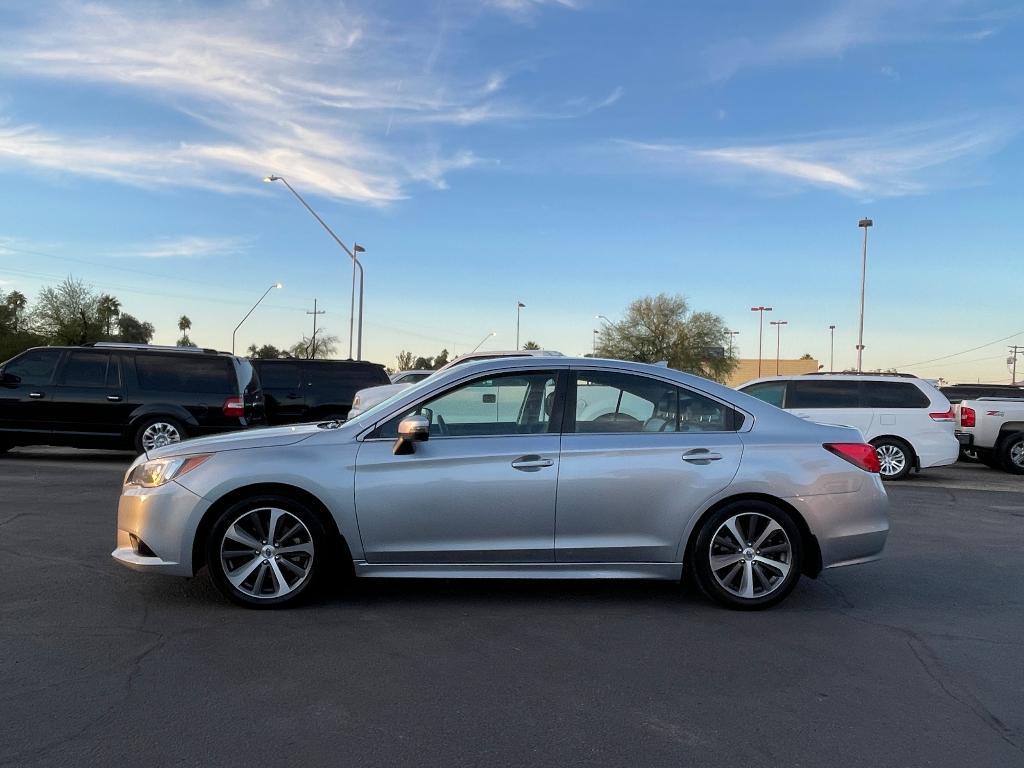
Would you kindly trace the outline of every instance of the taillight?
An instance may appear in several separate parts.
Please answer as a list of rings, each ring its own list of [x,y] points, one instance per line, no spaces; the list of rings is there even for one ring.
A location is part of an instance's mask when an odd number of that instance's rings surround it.
[[[961,406],[960,413],[960,425],[963,427],[976,427],[976,413],[974,409],[966,406]]]
[[[873,473],[879,473],[881,468],[874,446],[864,443],[831,443],[822,445],[825,449],[863,470]]]
[[[240,417],[244,416],[245,408],[244,399],[239,396],[227,398],[224,402],[222,408],[223,414],[227,417]]]
[[[940,412],[928,413],[931,419],[937,422],[955,422],[955,413],[952,405],[946,412]]]

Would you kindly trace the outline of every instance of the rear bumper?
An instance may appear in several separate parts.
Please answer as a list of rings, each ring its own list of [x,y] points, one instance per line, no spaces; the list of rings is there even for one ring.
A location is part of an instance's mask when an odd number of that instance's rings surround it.
[[[913,443],[913,447],[918,458],[919,464],[921,469],[932,467],[951,465],[958,460],[961,443],[952,431],[941,430],[926,436],[917,436]]]
[[[880,558],[889,532],[888,499],[880,477],[872,473],[857,492],[811,496],[787,499],[801,514],[818,542],[821,551],[822,569],[869,562]]]
[[[961,447],[972,447],[974,440],[974,435],[971,433],[959,432],[960,431],[954,433],[958,442]]]

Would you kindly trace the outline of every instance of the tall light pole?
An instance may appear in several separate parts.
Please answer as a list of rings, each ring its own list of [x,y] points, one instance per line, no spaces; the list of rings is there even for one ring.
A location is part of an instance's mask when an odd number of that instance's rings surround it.
[[[520,317],[521,309],[526,307],[526,305],[520,301],[517,301],[517,309],[516,332],[516,345],[515,349],[519,351],[520,333]]]
[[[860,297],[859,329],[858,333],[857,356],[857,371],[862,373],[862,355],[864,347],[863,340],[865,293],[868,230],[873,224],[872,220],[865,217],[860,220],[858,224],[864,231],[863,240],[862,263],[862,269]]]
[[[788,321],[772,321],[769,323],[777,328],[777,340],[776,363],[776,376],[780,375],[780,349],[781,327],[788,324]]]
[[[772,311],[772,307],[760,306],[751,307],[751,311],[760,312],[759,319],[758,369],[758,376],[761,377],[762,346],[763,334],[763,318],[764,312],[768,312]]]
[[[835,372],[834,361],[834,331],[837,325],[831,324],[829,325],[830,335],[830,372]]]
[[[726,333],[730,335],[729,348],[729,352],[730,356],[733,356],[734,348],[734,337],[740,333],[739,331],[731,330],[726,329]]]
[[[479,349],[480,346],[490,338],[496,335],[496,332],[492,331],[485,336],[470,352],[469,354],[471,354]]]
[[[597,339],[600,332],[598,329],[593,329],[592,334],[592,355],[596,357],[596,349]]]
[[[232,354],[235,354],[235,338],[237,331],[245,321],[259,305],[271,290],[283,288],[281,282],[277,282],[268,287],[268,288],[262,295],[260,298],[245,315],[234,329],[232,335]]]
[[[610,326],[614,326],[614,323],[602,314],[595,315],[595,319],[599,319],[603,321]]]
[[[349,358],[352,359],[352,350],[354,317],[355,271],[358,267],[360,278],[359,335],[357,350],[358,359],[361,359],[361,349],[362,317],[363,313],[362,298],[363,273],[362,266],[355,254],[366,250],[357,244],[352,251],[345,245],[324,221],[287,181],[283,177],[275,175],[268,175],[262,180],[267,183],[281,181],[353,261],[353,291],[352,308],[350,312],[350,341]]]

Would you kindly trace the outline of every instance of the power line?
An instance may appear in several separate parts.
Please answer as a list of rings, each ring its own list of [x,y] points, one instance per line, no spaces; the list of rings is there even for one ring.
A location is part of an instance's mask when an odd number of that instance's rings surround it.
[[[1024,334],[1024,330],[1014,333],[1002,338],[968,349],[947,355],[932,359],[914,363],[906,364],[901,364],[895,367],[898,369],[924,365],[928,363],[939,361],[954,357],[984,348],[1016,337]]]

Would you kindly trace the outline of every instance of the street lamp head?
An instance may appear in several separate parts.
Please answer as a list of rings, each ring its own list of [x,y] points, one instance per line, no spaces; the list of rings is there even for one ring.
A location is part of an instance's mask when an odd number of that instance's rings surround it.
[[[353,249],[355,253],[362,253],[366,251],[366,249],[362,246],[358,244],[355,244]]]
[[[525,308],[526,306],[525,304],[521,302],[517,302],[517,307],[520,308]]]
[[[280,289],[283,288],[283,284],[279,282],[276,282],[272,287],[276,289]]]
[[[869,218],[864,217],[860,220],[858,224],[859,227],[867,228],[873,226],[873,221]]]
[[[772,311],[772,307],[762,306],[758,306],[754,307],[751,307],[751,311]]]
[[[832,324],[828,326],[830,330],[834,330],[836,327],[836,325]]]
[[[263,178],[264,183],[271,183],[280,180],[281,177],[274,175],[268,175]]]

